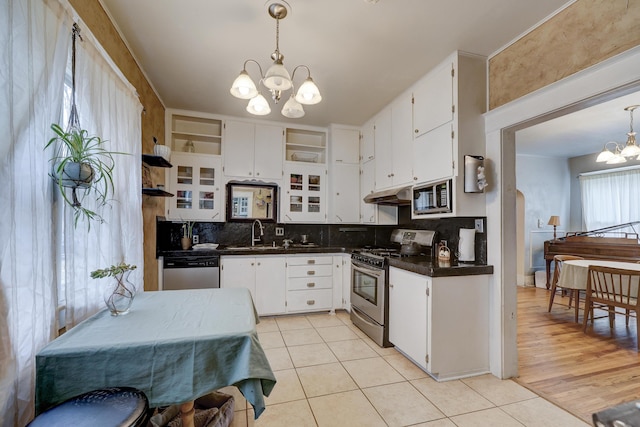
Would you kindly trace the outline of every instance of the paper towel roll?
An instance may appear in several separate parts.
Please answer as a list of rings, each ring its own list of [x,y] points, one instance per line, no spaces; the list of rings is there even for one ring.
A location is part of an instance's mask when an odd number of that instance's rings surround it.
[[[459,230],[459,234],[458,253],[459,253],[458,260],[464,262],[475,261],[475,229],[466,229],[462,228]]]

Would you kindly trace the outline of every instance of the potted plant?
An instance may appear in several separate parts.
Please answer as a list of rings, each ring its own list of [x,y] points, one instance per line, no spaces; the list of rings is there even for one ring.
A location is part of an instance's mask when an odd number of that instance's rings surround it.
[[[113,316],[123,315],[127,313],[130,308],[136,293],[136,286],[128,280],[129,273],[137,268],[136,265],[132,265],[122,262],[104,269],[99,269],[91,272],[91,278],[99,278],[114,277],[116,281],[110,283],[107,287],[104,293],[104,299],[107,306]]]
[[[113,154],[124,154],[126,153],[111,152],[105,149],[103,140],[99,137],[90,135],[87,130],[72,126],[67,130],[63,130],[61,126],[55,123],[50,126],[55,134],[46,144],[45,149],[59,142],[55,157],[50,158],[53,165],[52,177],[56,183],[65,203],[74,209],[75,225],[81,216],[89,220],[96,220],[103,221],[102,217],[94,211],[82,206],[75,191],[79,188],[85,191],[84,197],[93,191],[99,207],[107,204],[109,195],[114,190],[112,173],[115,165]],[[64,188],[72,188],[71,199]]]

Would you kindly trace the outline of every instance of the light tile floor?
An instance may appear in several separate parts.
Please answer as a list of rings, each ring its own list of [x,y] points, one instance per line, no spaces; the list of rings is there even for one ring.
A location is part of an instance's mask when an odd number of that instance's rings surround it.
[[[500,380],[490,374],[455,381],[437,382],[393,348],[380,348],[351,323],[348,312],[339,312],[334,315],[324,313],[298,316],[266,317],[257,325],[258,335],[278,382],[266,402],[268,409],[255,421],[253,410],[234,386],[222,389],[235,396],[235,414],[232,427],[294,427],[317,426],[324,427],[387,426],[458,427],[479,426],[584,427],[590,425],[510,380]]]

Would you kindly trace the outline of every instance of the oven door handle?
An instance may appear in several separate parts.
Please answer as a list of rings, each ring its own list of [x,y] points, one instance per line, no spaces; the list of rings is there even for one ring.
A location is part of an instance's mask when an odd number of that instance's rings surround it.
[[[366,319],[360,314],[358,309],[357,308],[352,306],[352,312],[358,319],[367,324],[373,327],[376,327],[379,326]]]
[[[366,267],[363,265],[352,262],[352,267],[358,270],[370,273],[377,276],[381,276],[380,275],[382,271],[381,269],[377,269]]]

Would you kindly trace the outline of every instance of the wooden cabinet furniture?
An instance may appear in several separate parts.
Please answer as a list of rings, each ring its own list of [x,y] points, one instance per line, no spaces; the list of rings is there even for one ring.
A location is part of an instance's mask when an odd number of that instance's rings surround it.
[[[231,177],[245,177],[263,180],[276,179],[281,179],[283,174],[283,149],[284,127],[227,120],[224,125],[224,175]]]
[[[389,267],[389,340],[415,363],[437,380],[444,380],[476,375],[489,372],[489,281],[487,275],[479,275],[444,277],[428,277],[393,267]]]
[[[204,154],[222,155],[222,121],[214,116],[208,114],[181,110],[167,109],[165,118],[167,125],[167,131],[166,140],[174,153],[179,152],[190,152]]]
[[[171,159],[175,165],[169,172],[169,190],[176,195],[168,201],[167,217],[178,220],[223,221],[224,203],[222,192],[221,158],[218,156],[193,153],[174,152]]]
[[[331,125],[329,133],[330,137],[330,162],[328,171],[329,183],[329,207],[328,222],[333,223],[360,223],[359,211],[360,205],[359,196],[360,192],[359,179],[360,170],[359,165],[360,130],[356,128],[338,125]]]
[[[339,255],[333,255],[333,266],[334,270],[333,277],[333,305],[334,309],[339,309],[341,308],[350,311],[351,270],[351,254],[341,254]]]
[[[327,204],[326,195],[326,185],[327,173],[325,164],[318,164],[299,162],[286,162],[285,167],[285,179],[283,185],[285,189],[281,198],[281,202],[282,213],[281,217],[284,222],[324,222],[326,219]]]
[[[287,312],[303,312],[327,310],[333,310],[333,257],[330,255],[319,255],[313,256],[301,255],[287,257],[287,293],[286,300]]]
[[[413,219],[453,216],[485,216],[485,197],[483,193],[464,193],[464,155],[484,156],[484,121],[482,115],[485,111],[486,75],[485,59],[455,51],[413,86],[413,147],[412,151],[414,183],[419,184],[435,182],[446,179],[452,179],[452,212],[432,214],[412,215]]]
[[[252,296],[259,315],[272,315],[285,313],[286,287],[286,256],[266,255],[257,257],[245,256],[223,256],[220,261],[221,287],[226,288],[242,287],[250,290]]]

